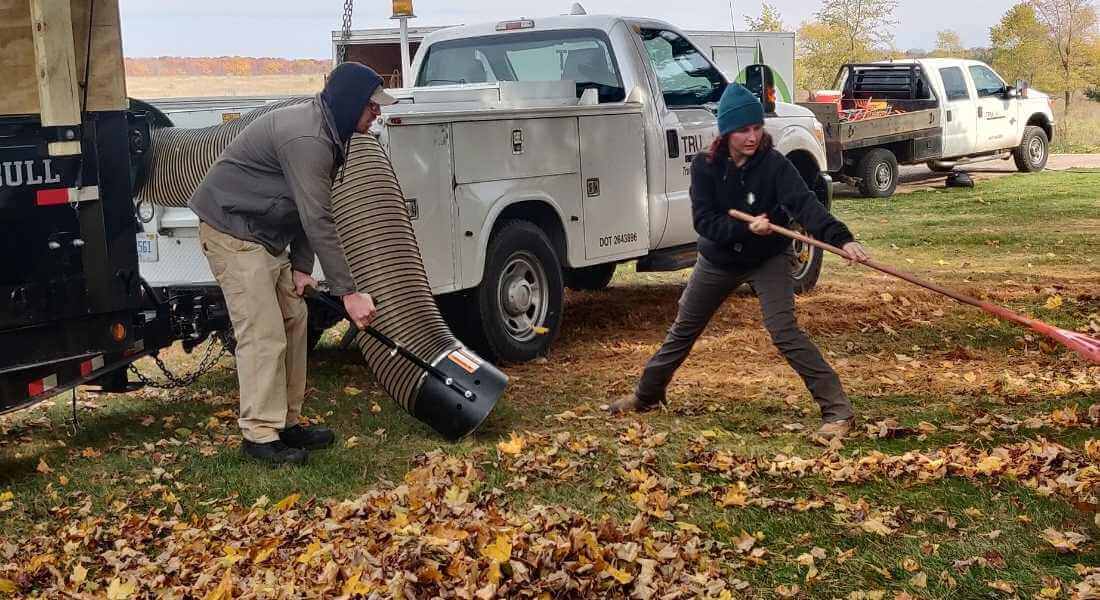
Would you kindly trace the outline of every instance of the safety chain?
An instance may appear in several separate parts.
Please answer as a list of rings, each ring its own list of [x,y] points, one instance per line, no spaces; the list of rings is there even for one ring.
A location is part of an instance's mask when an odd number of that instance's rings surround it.
[[[130,370],[140,382],[146,386],[158,389],[175,389],[187,387],[191,385],[208,372],[227,354],[227,347],[223,339],[218,336],[211,336],[205,354],[198,367],[188,375],[178,376],[167,367],[158,355],[153,355],[152,357],[156,365],[164,374],[166,381],[157,381],[146,376],[137,369],[135,365],[130,364]],[[221,350],[215,355],[214,350],[216,344]]]
[[[337,55],[337,63],[345,62],[347,54],[348,43],[350,39],[351,33],[353,6],[354,0],[345,0],[343,14],[341,36],[341,41],[338,46]]]

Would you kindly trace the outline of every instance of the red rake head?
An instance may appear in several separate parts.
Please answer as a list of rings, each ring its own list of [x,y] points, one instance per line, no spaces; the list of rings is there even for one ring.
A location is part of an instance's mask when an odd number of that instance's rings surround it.
[[[1063,329],[1053,328],[1049,335],[1068,348],[1079,354],[1095,364],[1100,365],[1100,340],[1080,333],[1068,331]]]

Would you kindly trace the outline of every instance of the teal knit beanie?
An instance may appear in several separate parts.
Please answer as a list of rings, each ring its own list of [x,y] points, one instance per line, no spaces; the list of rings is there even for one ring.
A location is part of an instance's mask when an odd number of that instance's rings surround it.
[[[750,125],[764,123],[764,111],[761,102],[745,87],[736,83],[730,83],[724,92],[720,100],[717,117],[718,121],[719,135],[724,135]]]

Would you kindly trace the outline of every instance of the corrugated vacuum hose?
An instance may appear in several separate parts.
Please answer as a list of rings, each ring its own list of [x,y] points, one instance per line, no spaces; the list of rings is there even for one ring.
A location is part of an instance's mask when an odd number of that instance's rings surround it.
[[[451,332],[440,313],[431,291],[404,197],[388,157],[376,137],[356,135],[350,144],[347,160],[333,187],[333,209],[340,240],[358,288],[369,291],[380,309],[373,326],[475,394],[472,400],[428,374],[412,362],[394,355],[390,348],[366,332],[360,332],[356,341],[365,359],[383,388],[410,413],[450,439],[457,439],[475,430],[489,414],[507,384],[506,376],[460,343]]]
[[[386,152],[374,136],[355,136],[350,145],[348,158],[333,186],[333,211],[340,240],[358,288],[370,292],[379,309],[372,327],[433,368],[428,370],[365,332],[360,332],[356,340],[363,357],[382,388],[409,413],[452,441],[470,434],[487,418],[507,385],[507,376],[464,346],[447,327],[433,297],[403,194]],[[270,110],[310,100],[302,97],[259,108],[228,124],[198,129],[168,127],[154,130],[149,175],[137,199],[168,207],[183,207],[221,151],[249,123]],[[431,370],[444,376],[428,376]]]

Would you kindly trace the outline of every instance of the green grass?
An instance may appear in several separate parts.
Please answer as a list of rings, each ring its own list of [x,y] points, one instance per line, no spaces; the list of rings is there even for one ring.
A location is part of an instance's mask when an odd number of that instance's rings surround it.
[[[593,517],[629,522],[636,512],[623,469],[636,462],[682,489],[691,485],[692,473],[680,467],[694,438],[706,432],[713,444],[742,456],[819,455],[823,449],[789,426],[817,427],[817,409],[792,379],[766,382],[758,393],[744,393],[737,382],[778,364],[765,341],[751,342],[719,330],[740,316],[734,309],[719,316],[689,366],[704,373],[683,376],[669,410],[640,419],[655,433],[668,432],[668,442],[646,451],[618,439],[634,420],[604,418],[598,409],[611,390],[627,390],[670,321],[685,274],[641,274],[623,266],[611,291],[570,295],[564,333],[548,363],[511,367],[512,389],[480,432],[456,445],[448,445],[382,395],[356,355],[327,346],[311,357],[307,416],[337,429],[340,446],[314,455],[305,467],[271,470],[241,458],[234,418],[222,412],[235,410],[236,377],[229,361],[186,391],[97,398],[80,394],[97,405],[80,409],[80,432],[68,434],[68,396],[0,421],[7,434],[0,445],[0,491],[14,494],[13,508],[0,514],[0,546],[57,526],[66,517],[56,509],[90,503],[93,514],[112,515],[116,501],[137,512],[165,507],[174,495],[185,514],[204,514],[228,498],[246,507],[261,497],[351,498],[385,482],[399,483],[418,456],[436,449],[472,459],[486,474],[486,487],[503,490],[502,503],[517,512],[538,504],[565,506]],[[1042,497],[1023,486],[1004,481],[947,479],[930,483],[878,480],[862,485],[832,485],[818,478],[760,478],[753,483],[771,498],[865,498],[873,510],[898,510],[899,532],[887,539],[849,526],[831,505],[806,512],[752,508],[722,509],[706,494],[683,499],[674,520],[695,524],[709,537],[726,543],[744,531],[763,532],[767,563],[737,567],[731,575],[751,583],[754,597],[773,597],[776,586],[799,584],[807,597],[845,597],[852,591],[883,589],[932,598],[994,597],[988,581],[1007,580],[1025,597],[1037,593],[1047,575],[1074,584],[1073,563],[1096,564],[1100,557],[1094,543],[1075,554],[1058,554],[1039,536],[1044,528],[1080,531],[1100,539],[1091,517],[1060,497]],[[989,413],[1022,419],[1074,404],[1084,414],[1100,397],[1081,364],[1064,354],[1039,352],[1020,330],[968,309],[924,298],[916,303],[921,322],[895,316],[873,302],[881,291],[918,298],[915,291],[829,260],[820,291],[799,304],[816,318],[804,323],[831,358],[848,361],[841,371],[866,424],[890,417],[911,428],[923,421],[940,428],[930,435],[878,440],[861,435],[848,440],[843,453],[931,451],[961,442],[986,447],[1043,437],[1079,450],[1096,432],[1089,428],[1004,431],[977,427],[957,433],[944,426],[971,423]],[[923,191],[886,200],[840,199],[835,210],[878,257],[967,290],[979,287],[1003,296],[1010,305],[1068,328],[1086,328],[1099,312],[1100,266],[1087,260],[1100,255],[1100,178],[1090,174],[1049,173],[984,181],[974,190]],[[562,451],[581,465],[576,477],[564,481],[530,472],[526,486],[511,490],[517,475],[497,458],[496,444],[511,433],[594,435],[601,447],[585,459]],[[1051,378],[1019,394],[988,386],[978,390],[921,383],[877,383],[877,370],[859,370],[870,361],[892,361],[895,354],[913,355],[934,370],[941,360],[965,361],[967,370],[1008,371]],[[797,557],[817,546],[826,550],[819,579],[808,585]],[[1003,557],[1003,565],[958,572],[951,563],[980,556]],[[901,563],[915,559],[928,577],[927,589],[913,587]],[[597,418],[558,420],[552,416],[581,406]],[[890,318],[895,334],[857,324]],[[1042,308],[1054,286],[1065,301],[1059,308]],[[722,476],[705,475],[701,486],[725,485]],[[953,589],[939,580],[944,570],[956,581]],[[752,307],[750,296],[739,296],[730,303]],[[837,551],[856,551],[841,564]],[[979,518],[966,515],[973,506],[983,511]]]

